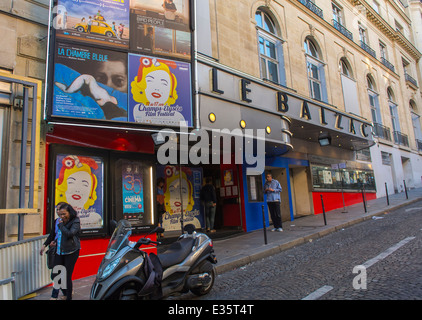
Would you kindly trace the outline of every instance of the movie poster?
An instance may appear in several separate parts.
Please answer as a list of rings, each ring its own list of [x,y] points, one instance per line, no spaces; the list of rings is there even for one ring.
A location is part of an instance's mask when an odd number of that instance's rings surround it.
[[[163,227],[166,231],[175,230],[180,230],[181,226],[180,220],[183,206],[183,225],[194,224],[196,228],[204,228],[205,224],[203,212],[200,200],[200,192],[202,185],[202,176],[203,178],[202,168],[183,167],[180,173],[180,166],[163,166],[159,165],[157,168],[157,178],[163,177],[165,181],[164,188],[164,203],[166,212],[163,216]]]
[[[142,225],[144,210],[144,187],[143,185],[144,181],[143,179],[141,163],[134,161],[124,161],[122,164],[122,189],[123,211],[123,218],[128,220],[132,222],[141,222]]]
[[[58,154],[56,158],[55,193],[55,208],[61,202],[68,202],[77,212],[81,222],[81,229],[99,229],[103,228],[103,196],[104,162],[102,158],[93,156],[84,156],[69,154]]]
[[[180,122],[184,122],[188,126],[192,126],[191,77],[190,64],[185,62],[175,61],[134,54],[129,54],[129,95],[128,118],[129,122],[133,122],[153,125],[180,126]]]
[[[55,28],[57,37],[69,40],[88,42],[93,44],[102,45],[108,45],[116,47],[125,48],[129,48],[129,0],[58,0],[58,4],[55,8],[56,17],[53,22],[53,27]]]
[[[91,119],[122,121],[127,122],[127,106],[128,102],[127,95],[128,89],[127,66],[127,55],[124,53],[84,46],[58,43],[56,47],[54,73],[53,93],[52,116],[58,116]]]
[[[145,54],[162,55],[183,59],[190,60],[191,56],[191,40],[190,25],[189,0],[131,0],[130,5],[130,50],[140,51]]]

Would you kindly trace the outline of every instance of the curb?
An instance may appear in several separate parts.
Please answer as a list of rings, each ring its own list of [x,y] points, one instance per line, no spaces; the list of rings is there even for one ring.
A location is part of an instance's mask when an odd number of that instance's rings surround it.
[[[276,254],[294,247],[319,238],[340,230],[371,219],[375,216],[380,216],[384,214],[388,211],[395,210],[422,200],[422,196],[415,199],[406,201],[406,202],[392,206],[387,207],[387,208],[370,213],[362,217],[359,217],[354,219],[312,234],[298,238],[282,244],[272,243],[263,246],[252,250],[252,254],[247,254],[241,253],[225,259],[214,267],[218,275],[239,268],[251,263]]]

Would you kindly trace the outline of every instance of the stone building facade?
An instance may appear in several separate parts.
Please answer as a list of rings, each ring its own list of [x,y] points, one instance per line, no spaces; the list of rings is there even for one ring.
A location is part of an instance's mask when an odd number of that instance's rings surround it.
[[[368,197],[381,197],[386,193],[403,192],[405,183],[408,188],[422,187],[421,76],[421,2],[412,0],[338,0],[334,1],[310,0],[196,0],[195,61],[197,79],[195,85],[198,111],[195,127],[207,129],[240,128],[267,129],[265,166],[283,185],[283,220],[291,220],[298,216],[320,212],[319,196],[324,195],[335,206],[341,206],[340,180],[352,188],[344,192],[347,204],[362,201],[359,197],[362,183],[372,188]],[[0,25],[2,32],[0,39],[0,74],[44,81],[46,76],[49,0],[5,0],[0,3]],[[23,92],[23,86],[0,83],[1,160],[0,165],[0,210],[18,209]],[[261,202],[251,201],[252,190],[245,166],[224,168],[237,172],[239,200],[225,203],[230,212],[235,205],[241,217],[234,220],[246,231],[261,227]],[[41,119],[37,189],[37,214],[25,216],[24,233],[26,238],[42,234],[46,224],[45,213],[46,191],[44,187],[47,174],[45,135],[47,128]],[[0,242],[15,241],[18,236],[19,214],[0,214]],[[219,176],[223,168],[213,168],[208,171]],[[320,145],[325,134],[330,145]],[[27,156],[27,168],[32,164]],[[211,122],[210,113],[215,113]]]

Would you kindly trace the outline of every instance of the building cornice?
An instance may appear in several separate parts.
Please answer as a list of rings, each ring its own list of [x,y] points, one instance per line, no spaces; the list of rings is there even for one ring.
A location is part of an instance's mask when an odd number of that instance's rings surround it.
[[[382,32],[389,38],[394,42],[398,43],[403,49],[417,61],[422,57],[422,53],[400,32],[396,30],[386,21],[364,0],[348,0],[355,6],[362,6],[365,8],[367,19],[372,23]],[[399,13],[406,23],[411,24],[411,20],[400,10],[394,2],[389,1],[389,3],[393,5],[397,13]]]

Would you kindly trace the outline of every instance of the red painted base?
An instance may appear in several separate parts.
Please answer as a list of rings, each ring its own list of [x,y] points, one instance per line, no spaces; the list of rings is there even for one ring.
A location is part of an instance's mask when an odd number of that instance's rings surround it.
[[[90,276],[96,274],[106,251],[109,242],[109,238],[103,238],[99,239],[81,239],[81,248],[79,257],[76,263],[74,271],[71,279],[78,279]],[[130,237],[130,241],[136,241],[145,235],[135,235]],[[157,249],[149,247],[149,249],[143,250],[148,253],[154,252],[153,253],[157,254]],[[148,237],[155,241],[156,239],[156,235],[154,234]]]
[[[323,198],[325,212],[341,208],[343,208],[342,192],[312,192],[313,199],[314,211],[315,214],[319,214],[323,212],[322,209],[321,196],[322,194]],[[363,208],[363,202],[362,193],[360,192],[358,193],[344,193],[344,199],[346,207],[357,203],[362,203]],[[376,199],[376,193],[365,193],[366,201]]]

